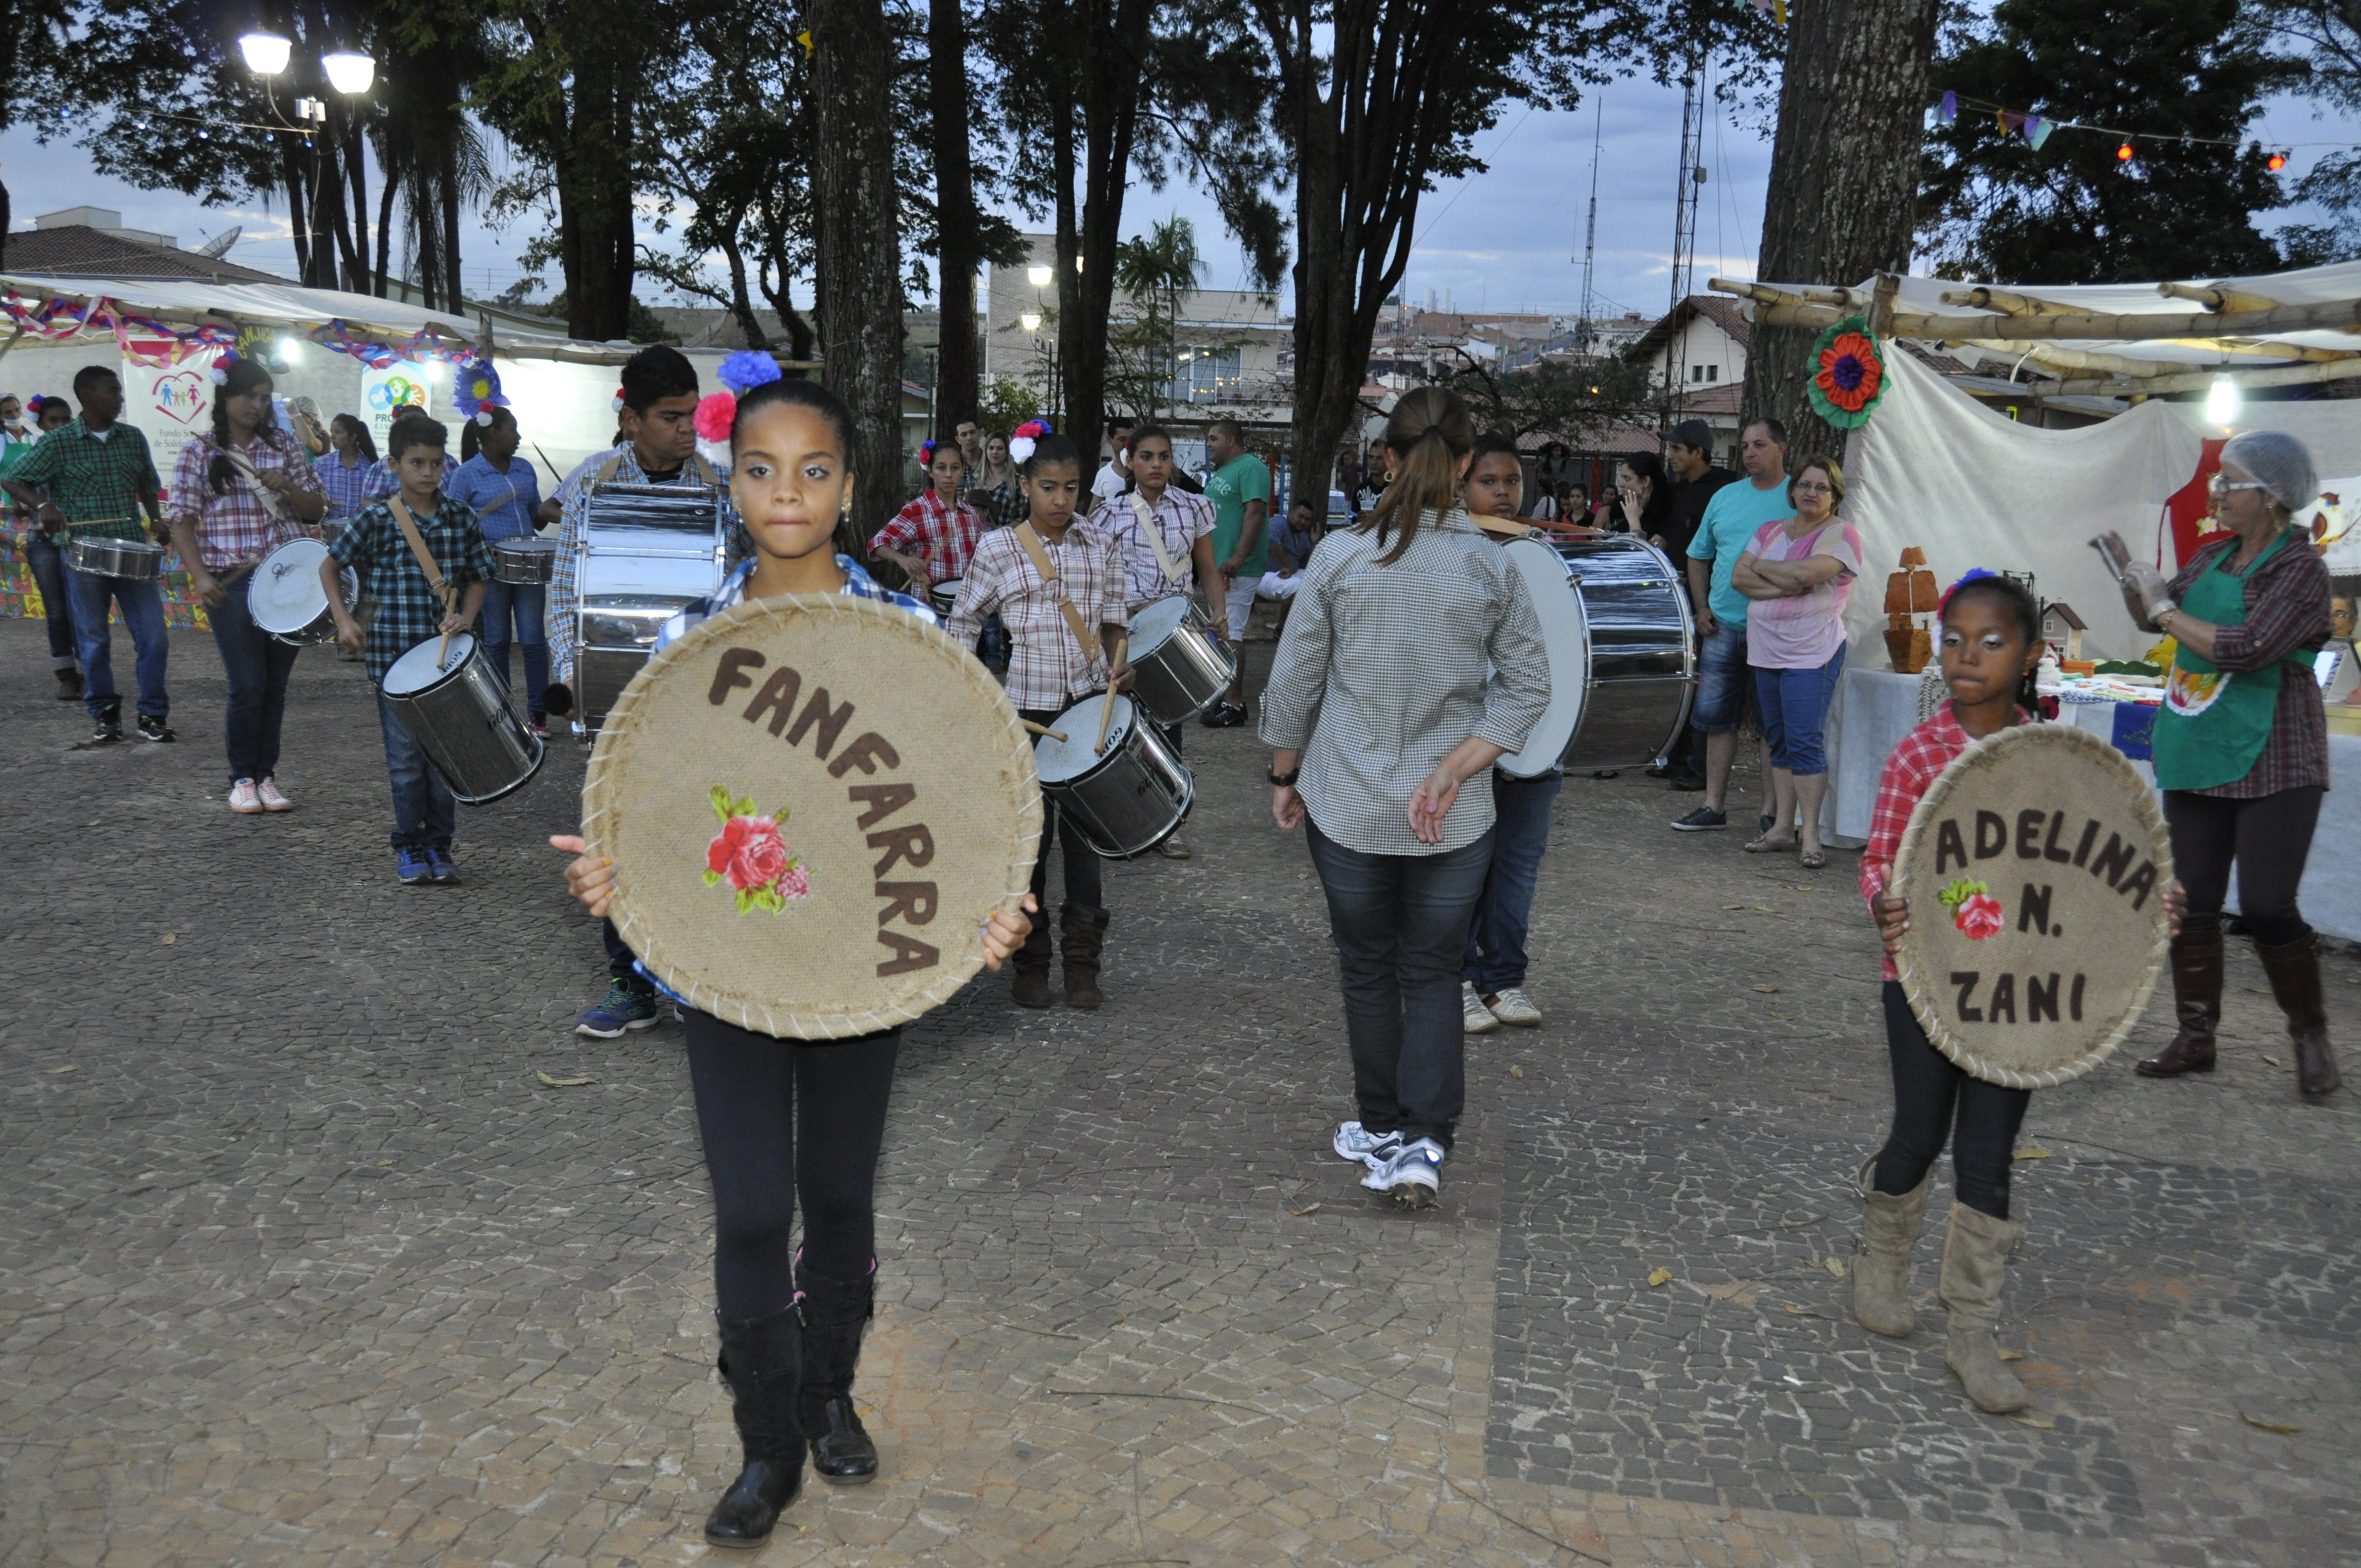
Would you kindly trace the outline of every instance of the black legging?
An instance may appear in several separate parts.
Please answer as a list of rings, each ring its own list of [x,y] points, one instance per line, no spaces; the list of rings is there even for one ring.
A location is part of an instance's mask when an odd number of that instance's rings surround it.
[[[1063,838],[1064,895],[1066,904],[1093,909],[1104,906],[1101,860],[1070,822],[1064,821],[1058,807],[1045,792],[1043,797],[1043,828],[1030,885],[1040,908],[1026,948],[1047,961],[1051,941],[1047,881],[1049,858],[1054,843]],[[1060,713],[1049,710],[1022,710],[1019,717],[1039,725],[1054,727]]]
[[[1883,1002],[1895,1098],[1894,1127],[1878,1158],[1872,1185],[1880,1192],[1897,1196],[1914,1190],[1949,1139],[1958,1201],[1998,1219],[2009,1218],[2009,1186],[2015,1138],[2029,1103],[2031,1091],[2004,1087],[1970,1075],[1932,1047],[1896,980],[1883,984]]]
[[[830,1278],[854,1282],[867,1277],[874,1255],[873,1186],[899,1040],[899,1030],[838,1042],[795,1042],[755,1034],[683,1006],[693,1091],[716,1209],[715,1280],[718,1310],[723,1319],[756,1319],[783,1310],[795,1299],[791,1223],[799,1200],[804,1212],[804,1258],[810,1270]]]
[[[2296,941],[2310,930],[2298,909],[2298,894],[2324,791],[2313,784],[2252,798],[2228,798],[2169,790],[2163,796],[2176,873],[2186,894],[2183,930],[2209,930],[2218,926],[2235,859],[2242,919],[2258,943],[2277,947]]]

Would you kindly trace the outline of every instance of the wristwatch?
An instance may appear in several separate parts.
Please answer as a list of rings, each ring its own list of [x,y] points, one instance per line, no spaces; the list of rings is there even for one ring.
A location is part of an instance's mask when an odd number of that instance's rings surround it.
[[[1301,771],[1300,765],[1297,769],[1283,775],[1271,772],[1267,773],[1268,780],[1274,787],[1294,787],[1300,776]]]

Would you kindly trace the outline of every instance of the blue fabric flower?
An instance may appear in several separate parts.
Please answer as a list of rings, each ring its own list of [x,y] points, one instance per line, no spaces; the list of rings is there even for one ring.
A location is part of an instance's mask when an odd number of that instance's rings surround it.
[[[722,363],[718,371],[718,378],[741,396],[759,386],[783,378],[783,371],[768,353],[742,349],[732,353]]]

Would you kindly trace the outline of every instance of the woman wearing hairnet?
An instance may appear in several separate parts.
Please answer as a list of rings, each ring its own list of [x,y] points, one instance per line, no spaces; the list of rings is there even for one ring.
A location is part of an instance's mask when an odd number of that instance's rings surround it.
[[[2315,938],[2298,910],[2297,893],[2329,777],[2324,714],[2312,660],[2331,635],[2329,571],[2290,515],[2317,494],[2315,468],[2302,443],[2280,432],[2248,432],[2225,444],[2213,489],[2225,534],[2202,546],[2168,584],[2152,565],[2133,565],[2124,577],[2126,599],[2142,626],[2171,634],[2177,647],[2153,740],[2154,763],[2188,911],[2170,954],[2180,1029],[2164,1052],[2136,1064],[2138,1073],[2156,1079],[2213,1070],[2224,973],[2220,916],[2235,861],[2241,910],[2294,1042],[2299,1090],[2309,1098],[2329,1094],[2340,1081],[2328,1037]]]

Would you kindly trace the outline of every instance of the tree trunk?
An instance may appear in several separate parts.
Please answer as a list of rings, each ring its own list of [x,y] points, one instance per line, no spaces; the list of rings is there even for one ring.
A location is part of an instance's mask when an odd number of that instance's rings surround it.
[[[930,108],[934,125],[934,157],[938,210],[939,334],[936,412],[939,424],[948,429],[976,417],[980,391],[975,313],[976,277],[980,262],[969,140],[969,92],[964,0],[930,0],[928,30]]]
[[[353,292],[366,294],[381,293],[381,286],[372,285],[369,270],[370,247],[367,193],[367,178],[363,133],[357,116],[349,122],[344,143],[344,163],[351,192],[352,256],[350,279],[346,286]]]
[[[1911,255],[1927,80],[1938,10],[1937,0],[1802,0],[1794,7],[1765,208],[1766,217],[1756,275],[1766,282],[1850,286],[1881,271],[1907,272]],[[1845,435],[1813,413],[1806,393],[1812,330],[1756,326],[1751,335],[1742,405],[1744,418],[1776,417],[1788,428],[1790,455],[1843,453]]]
[[[855,422],[853,532],[863,543],[895,512],[902,501],[901,366],[902,307],[897,197],[894,164],[891,52],[882,0],[813,0],[810,11],[815,144],[812,170],[812,209],[817,217],[817,300],[825,383],[850,405]]]
[[[751,349],[768,350],[770,342],[751,302],[747,269],[741,239],[747,204],[741,203],[730,217],[721,243],[730,275],[730,308]]]
[[[288,199],[291,237],[296,255],[296,269],[299,280],[305,286],[315,286],[313,266],[314,248],[308,207],[305,200],[300,151],[283,147],[280,150],[281,171]]]
[[[1082,109],[1082,189],[1079,233],[1074,232],[1071,117],[1064,117],[1060,162],[1060,214],[1059,347],[1067,429],[1081,449],[1089,483],[1103,430],[1115,252],[1120,240],[1123,206],[1146,86],[1144,74],[1154,5],[1150,0],[1116,0],[1110,14],[1098,5],[1085,6],[1073,38]]]
[[[756,275],[758,283],[788,334],[790,358],[808,362],[813,356],[815,334],[811,322],[792,303],[791,293],[792,280],[782,258],[774,254],[764,258]],[[770,278],[775,270],[779,282],[774,287]]]
[[[455,313],[464,310],[465,300],[462,285],[462,267],[459,239],[459,183],[455,147],[445,147],[439,182],[446,298],[444,308]]]
[[[383,184],[379,205],[375,295],[385,299],[390,294],[390,262],[393,209],[397,190],[397,181],[390,172],[381,170]]]
[[[575,25],[587,47],[577,52],[572,134],[563,148],[556,169],[562,235],[561,263],[565,270],[571,336],[595,342],[628,337],[634,263],[631,159],[635,96],[629,52],[628,31],[614,35],[577,17]],[[622,18],[608,18],[622,28]]]

